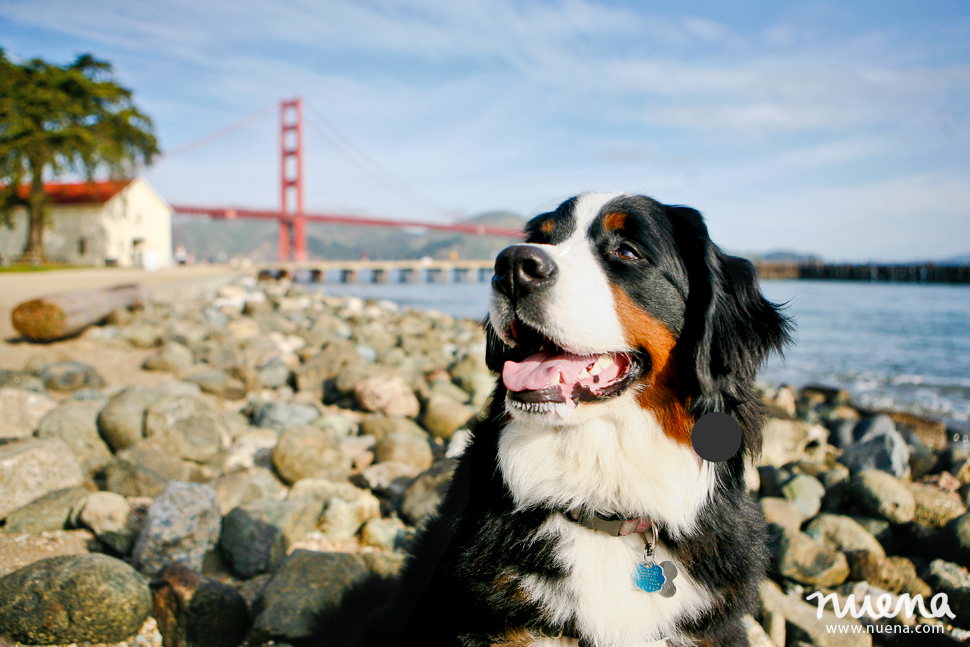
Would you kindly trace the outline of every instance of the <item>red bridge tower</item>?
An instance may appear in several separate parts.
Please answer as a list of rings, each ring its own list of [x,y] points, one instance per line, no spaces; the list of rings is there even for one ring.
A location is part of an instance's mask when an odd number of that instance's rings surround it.
[[[279,251],[279,260],[284,261],[289,260],[292,252],[293,259],[297,261],[305,261],[307,257],[305,229],[306,221],[304,214],[302,138],[302,103],[299,97],[292,100],[283,100],[280,105],[281,123],[281,197],[280,210],[286,217],[280,218],[278,239]]]

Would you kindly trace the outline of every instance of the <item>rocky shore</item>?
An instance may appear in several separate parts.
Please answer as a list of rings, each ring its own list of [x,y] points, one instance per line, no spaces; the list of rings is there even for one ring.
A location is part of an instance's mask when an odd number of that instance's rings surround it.
[[[245,278],[204,301],[152,305],[136,312],[118,311],[104,325],[90,328],[78,339],[48,345],[6,344],[0,352],[0,644],[105,644],[227,647],[297,642],[310,635],[327,635],[335,645],[352,633],[348,608],[374,606],[389,592],[417,526],[433,511],[468,436],[466,425],[487,400],[495,380],[484,365],[484,337],[477,322],[303,290],[298,286]],[[784,387],[763,393],[771,412],[762,460],[749,471],[749,487],[770,521],[773,567],[761,589],[762,610],[747,621],[752,644],[759,647],[895,645],[915,623],[943,625],[942,640],[965,641],[970,635],[970,449],[952,443],[944,424],[900,413],[861,411],[843,391],[810,387],[797,391]],[[946,597],[953,619],[916,616],[837,618],[829,603],[821,620],[808,596],[817,591],[845,599],[888,595],[894,609],[899,596]],[[832,625],[878,624],[872,633],[832,632]]]

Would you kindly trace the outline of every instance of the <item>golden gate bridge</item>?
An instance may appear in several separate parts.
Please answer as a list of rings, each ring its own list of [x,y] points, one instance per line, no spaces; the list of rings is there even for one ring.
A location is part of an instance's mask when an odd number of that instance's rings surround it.
[[[249,219],[276,220],[278,224],[278,253],[280,261],[307,261],[306,223],[405,228],[418,228],[428,230],[503,237],[515,239],[521,238],[521,231],[467,223],[448,223],[368,217],[344,214],[306,212],[304,207],[303,106],[301,98],[280,101],[280,210],[259,210],[234,207],[219,207],[176,204],[171,207],[178,215],[205,216],[215,219]],[[262,116],[265,110],[227,128],[182,147],[168,156],[196,147]]]

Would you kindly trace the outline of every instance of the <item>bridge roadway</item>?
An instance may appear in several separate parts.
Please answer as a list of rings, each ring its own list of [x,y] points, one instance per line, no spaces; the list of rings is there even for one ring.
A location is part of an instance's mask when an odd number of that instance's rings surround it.
[[[355,283],[365,280],[375,283],[396,282],[400,283],[483,282],[491,280],[495,260],[467,260],[413,259],[405,260],[314,261],[262,263],[258,267],[259,277],[265,279],[277,279],[286,277],[304,282],[328,282]]]

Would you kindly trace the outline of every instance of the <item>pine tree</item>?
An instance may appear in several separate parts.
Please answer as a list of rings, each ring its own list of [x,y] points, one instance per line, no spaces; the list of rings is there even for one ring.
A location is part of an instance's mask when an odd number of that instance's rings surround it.
[[[148,166],[159,152],[151,120],[134,106],[131,92],[114,81],[111,65],[88,54],[81,55],[71,64],[59,67],[38,58],[16,65],[0,48],[0,180],[4,184],[0,198],[0,211],[7,226],[12,226],[11,209],[23,205],[28,213],[28,240],[20,260],[35,263],[45,259],[43,233],[47,221],[47,199],[43,182],[67,173],[80,173],[92,181],[96,172],[104,168],[114,178],[132,175],[140,163]],[[27,186],[26,199],[17,192],[22,184]]]

